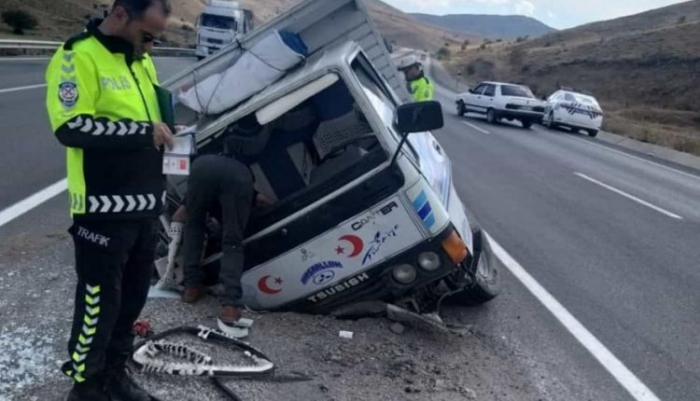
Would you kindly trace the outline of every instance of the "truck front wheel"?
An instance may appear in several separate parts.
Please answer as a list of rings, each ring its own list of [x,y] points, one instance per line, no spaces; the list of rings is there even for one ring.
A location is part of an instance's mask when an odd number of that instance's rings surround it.
[[[487,119],[488,123],[493,124],[494,124],[498,122],[500,118],[497,115],[496,110],[492,109],[488,109],[487,114]]]
[[[459,100],[456,104],[457,115],[460,117],[464,116],[466,112],[464,103],[462,102],[464,101]]]
[[[533,124],[532,121],[526,120],[521,120],[521,125],[522,123],[523,128],[528,129],[530,129]]]
[[[475,249],[480,249],[479,258],[476,268],[464,268],[465,273],[461,280],[448,279],[453,288],[461,286],[463,289],[450,297],[449,301],[455,304],[467,306],[471,306],[483,304],[492,300],[498,296],[500,292],[500,283],[499,276],[496,264],[496,260],[488,243],[481,232],[477,231],[474,236],[474,245]]]

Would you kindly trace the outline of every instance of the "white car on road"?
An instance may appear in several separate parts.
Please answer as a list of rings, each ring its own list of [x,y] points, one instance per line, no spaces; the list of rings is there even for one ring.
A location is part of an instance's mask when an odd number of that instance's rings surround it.
[[[551,129],[559,127],[564,127],[575,131],[584,130],[590,137],[595,137],[601,129],[603,118],[603,112],[598,102],[593,96],[577,92],[572,90],[563,89],[556,92],[549,97],[547,106],[543,120],[543,124]]]
[[[519,120],[525,128],[529,128],[535,123],[540,123],[543,117],[546,105],[544,101],[537,99],[530,89],[526,86],[516,84],[493,82],[482,82],[474,88],[465,93],[458,94],[456,99],[457,113],[460,117],[468,113],[476,113],[485,114],[489,123],[495,123],[502,119],[511,121]]]

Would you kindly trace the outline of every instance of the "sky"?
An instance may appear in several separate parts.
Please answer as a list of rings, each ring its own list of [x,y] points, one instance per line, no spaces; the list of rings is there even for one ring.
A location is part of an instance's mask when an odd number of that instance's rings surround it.
[[[533,17],[557,29],[565,29],[595,21],[611,19],[683,2],[688,0],[587,0],[583,1],[557,0],[382,0],[406,12],[419,12],[438,15],[451,14],[500,14],[504,15],[517,14]]]

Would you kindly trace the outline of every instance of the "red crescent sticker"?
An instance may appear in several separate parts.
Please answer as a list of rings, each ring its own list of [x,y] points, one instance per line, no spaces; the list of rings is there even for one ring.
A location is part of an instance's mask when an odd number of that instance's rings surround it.
[[[346,241],[353,246],[353,250],[349,256],[350,258],[355,257],[359,255],[363,251],[364,247],[363,240],[359,237],[355,235],[346,235],[338,239],[342,241]]]
[[[271,288],[268,284],[268,279],[272,277],[271,275],[267,275],[260,278],[258,282],[258,287],[261,292],[272,295],[279,293],[282,289],[281,288],[277,289]],[[276,277],[273,282],[277,285],[281,285],[283,282],[280,277]]]

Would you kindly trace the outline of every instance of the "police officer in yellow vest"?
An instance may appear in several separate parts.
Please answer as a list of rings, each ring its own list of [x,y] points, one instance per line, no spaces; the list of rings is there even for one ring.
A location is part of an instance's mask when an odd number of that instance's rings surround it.
[[[404,73],[407,83],[407,87],[416,102],[428,101],[433,100],[434,92],[434,86],[425,75],[421,64],[416,56],[412,55],[401,60],[400,65],[398,69]]]
[[[172,144],[172,133],[162,121],[156,94],[157,77],[153,62],[146,52],[148,45],[164,30],[170,10],[168,0],[116,0],[109,14],[104,20],[92,21],[85,31],[67,41],[52,58],[47,71],[47,107],[52,128],[59,142],[66,147],[70,209],[73,224],[69,230],[73,237],[78,281],[75,296],[75,307],[69,347],[69,359],[61,370],[75,381],[68,401],[106,401],[111,399],[149,401],[151,396],[130,378],[125,365],[134,340],[132,328],[146,301],[152,275],[158,216],[163,206],[166,180],[162,174],[162,149]]]

